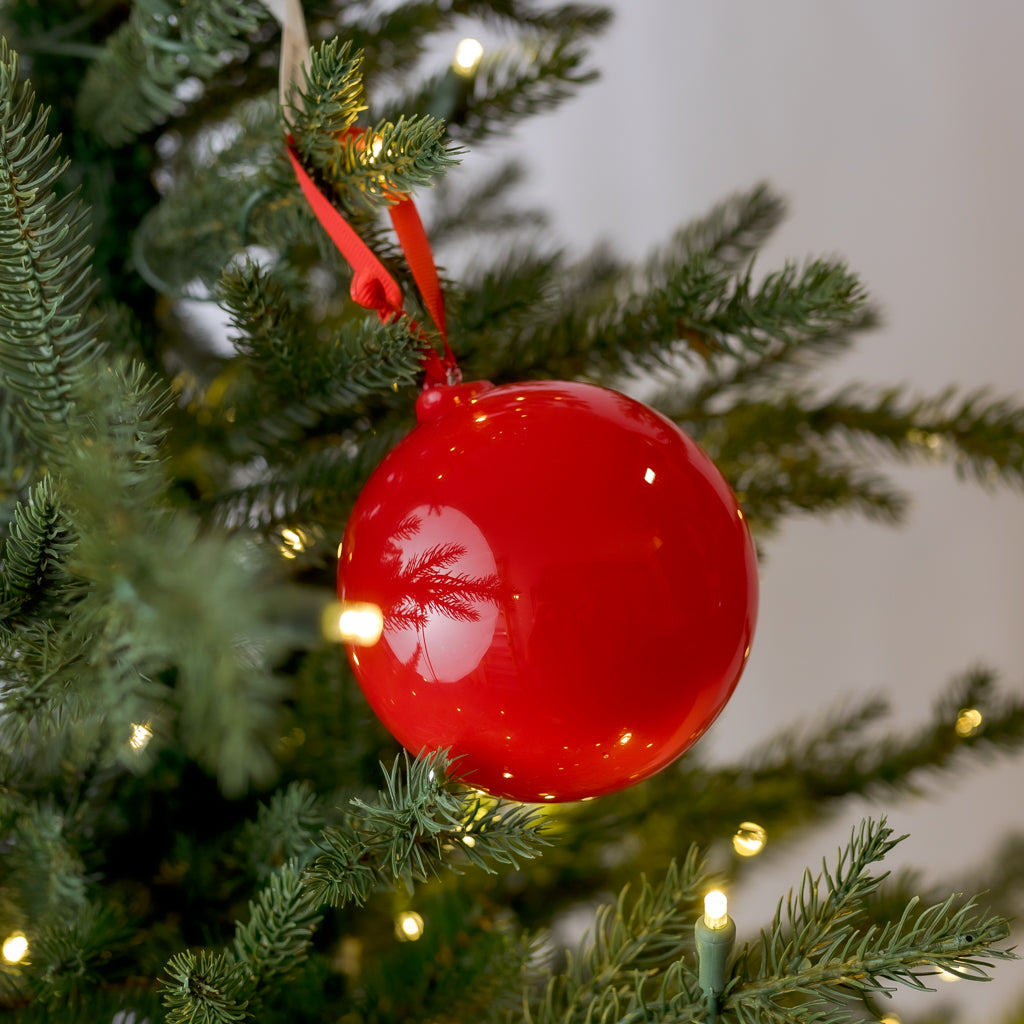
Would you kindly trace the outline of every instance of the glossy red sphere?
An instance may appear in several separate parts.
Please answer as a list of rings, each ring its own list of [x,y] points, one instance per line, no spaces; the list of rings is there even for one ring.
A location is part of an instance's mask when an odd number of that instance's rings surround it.
[[[338,585],[342,607],[371,626],[345,642],[359,684],[383,724],[412,753],[450,746],[469,785],[523,801],[568,801],[605,794],[640,781],[672,762],[704,733],[733,693],[749,652],[758,605],[755,553],[743,514],[717,468],[696,444],[661,414],[618,392],[580,383],[538,382],[496,387],[480,382],[426,390],[417,403],[418,424],[383,461],[362,491],[348,523],[340,554]]]

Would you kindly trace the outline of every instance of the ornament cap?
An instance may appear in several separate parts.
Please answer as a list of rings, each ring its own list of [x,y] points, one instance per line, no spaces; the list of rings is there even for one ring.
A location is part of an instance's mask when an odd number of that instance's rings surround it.
[[[447,415],[459,407],[468,405],[476,396],[493,389],[494,385],[486,381],[473,381],[453,385],[429,387],[423,390],[416,400],[416,410],[417,422],[422,423]]]

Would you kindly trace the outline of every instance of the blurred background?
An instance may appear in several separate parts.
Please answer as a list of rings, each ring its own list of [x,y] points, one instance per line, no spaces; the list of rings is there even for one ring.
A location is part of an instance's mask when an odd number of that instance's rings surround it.
[[[1019,113],[1024,95],[1024,7],[1007,0],[958,4],[942,0],[784,0],[693,3],[688,0],[617,0],[615,24],[593,51],[602,78],[552,117],[531,119],[503,146],[530,166],[525,199],[552,210],[557,235],[575,248],[605,240],[623,255],[641,258],[669,237],[673,229],[734,190],[767,180],[788,199],[791,215],[760,263],[764,269],[812,254],[842,254],[863,278],[883,313],[885,324],[827,370],[829,383],[904,383],[924,395],[949,385],[1024,396],[1024,352],[1020,327],[1024,257],[1024,124]],[[829,712],[853,697],[882,693],[893,703],[892,726],[916,723],[953,676],[981,662],[997,669],[1007,690],[1024,686],[1024,495],[959,483],[950,467],[897,467],[892,474],[914,497],[907,525],[897,529],[843,518],[793,522],[767,544],[758,632],[748,670],[726,711],[703,743],[713,760],[741,753],[782,726]],[[799,882],[799,869],[829,855],[864,813],[886,813],[897,833],[912,833],[892,857],[891,868],[917,864],[932,878],[966,890],[1007,831],[1024,828],[1024,763],[1006,759],[954,782],[946,775],[916,798],[859,804],[809,838],[800,853],[771,862],[770,835],[754,891],[736,894],[730,905],[741,931],[764,924],[780,894]],[[942,998],[960,1002],[967,1020],[988,1019],[1024,993],[1024,968],[1008,963],[990,985],[943,985]]]

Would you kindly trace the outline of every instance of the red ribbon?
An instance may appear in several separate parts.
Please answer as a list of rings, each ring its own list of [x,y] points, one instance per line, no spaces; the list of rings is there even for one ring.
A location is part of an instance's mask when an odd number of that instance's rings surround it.
[[[300,186],[315,215],[353,270],[350,294],[359,305],[376,311],[384,323],[404,312],[401,288],[380,261],[313,181],[303,168],[291,137],[287,141],[287,151]],[[443,295],[435,264],[425,230],[414,203],[407,194],[391,196],[393,202],[389,209],[390,218],[425,307],[435,324],[442,340],[445,355],[443,359],[429,344],[424,348],[423,362],[425,374],[424,388],[458,383],[460,376],[456,360],[447,340]],[[363,133],[363,128],[349,131]]]

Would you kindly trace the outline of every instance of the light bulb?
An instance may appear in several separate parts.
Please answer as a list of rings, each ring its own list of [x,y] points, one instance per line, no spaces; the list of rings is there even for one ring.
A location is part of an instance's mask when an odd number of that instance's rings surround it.
[[[735,852],[741,856],[746,857],[757,856],[764,848],[767,837],[766,830],[758,824],[753,822],[742,822],[734,836],[732,842]]]
[[[18,963],[24,959],[28,951],[28,941],[24,934],[20,932],[14,932],[3,942],[2,949],[2,954],[4,959],[9,963]]]
[[[723,892],[716,890],[707,893],[704,900],[704,923],[710,929],[715,930],[724,929],[728,921],[727,905],[727,897]]]
[[[321,621],[322,631],[327,639],[339,641],[356,646],[373,646],[381,638],[384,623],[382,611],[378,605],[370,602],[331,602],[324,610]]]
[[[149,743],[153,735],[152,729],[148,723],[133,723],[131,736],[129,740],[129,744],[134,751],[138,753],[142,751]]]
[[[978,729],[982,722],[982,714],[977,709],[971,708],[960,709],[955,726],[955,730],[957,735],[963,738],[973,735]]]
[[[402,941],[416,941],[422,936],[424,929],[424,921],[421,915],[413,911],[405,911],[396,916],[395,928],[396,936]]]
[[[479,41],[473,38],[464,38],[456,45],[453,68],[458,73],[465,76],[472,75],[476,70],[483,55],[483,46]]]

